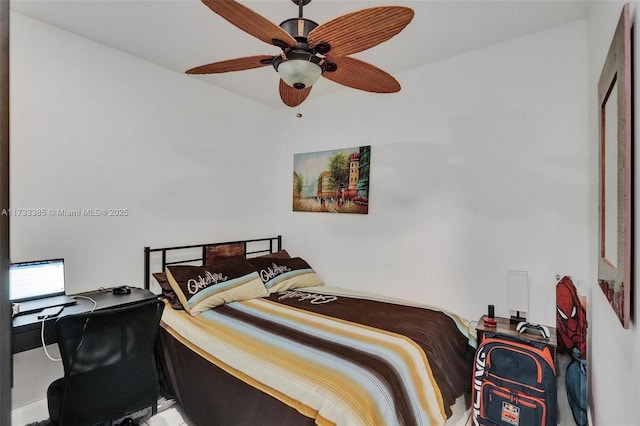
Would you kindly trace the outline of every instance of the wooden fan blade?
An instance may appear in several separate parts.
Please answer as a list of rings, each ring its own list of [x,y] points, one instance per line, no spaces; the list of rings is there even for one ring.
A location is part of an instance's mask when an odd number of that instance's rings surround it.
[[[281,40],[291,47],[296,46],[296,41],[291,35],[275,24],[248,8],[232,0],[203,0],[201,1],[214,12],[235,26],[249,34],[269,44],[273,45],[273,40]]]
[[[378,6],[364,9],[343,15],[318,26],[308,34],[308,41],[311,47],[320,42],[327,42],[331,47],[329,52],[331,56],[344,56],[363,51],[379,44],[391,38],[405,28],[414,16],[414,11],[410,8],[403,6]]]
[[[378,93],[390,93],[397,92],[402,88],[396,79],[386,72],[372,65],[354,58],[348,57],[333,58],[327,56],[327,60],[334,62],[337,66],[337,70],[333,72],[325,72],[322,76],[339,84],[364,91]]]
[[[260,61],[272,60],[273,56],[267,55],[256,55],[258,56],[253,56],[234,59],[217,62],[192,68],[186,71],[187,74],[208,74],[221,73],[244,70],[263,67],[271,64],[268,62],[264,63]]]
[[[301,89],[297,89],[290,86],[281,79],[279,86],[280,97],[285,104],[290,107],[295,107],[303,103],[310,93],[312,88],[312,86]]]

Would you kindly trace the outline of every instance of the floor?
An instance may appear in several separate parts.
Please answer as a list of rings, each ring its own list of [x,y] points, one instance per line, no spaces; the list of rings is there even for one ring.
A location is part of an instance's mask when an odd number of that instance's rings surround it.
[[[160,404],[158,409],[159,413],[150,418],[143,423],[144,426],[196,426],[191,423],[178,405],[170,401],[164,405]],[[24,426],[33,424],[48,419],[48,413],[45,399],[17,409],[12,411],[12,426]],[[445,426],[464,426],[470,424],[468,414],[464,401],[461,397],[456,403],[454,407],[454,414],[447,422]]]
[[[160,404],[156,415],[146,420],[142,425],[147,426],[195,426],[188,419],[179,406],[173,403],[173,401],[168,401],[164,405]],[[12,411],[12,426],[25,426],[44,421],[49,418],[48,413],[46,400],[42,400]]]
[[[158,413],[144,422],[143,426],[196,426],[188,421],[189,420],[180,407],[172,401],[159,404]],[[17,409],[12,411],[12,426],[24,426],[33,424],[48,419],[48,413],[45,399]],[[457,399],[453,407],[453,416],[447,420],[445,426],[466,426],[471,424],[469,416],[468,399],[463,396]],[[559,411],[558,426],[565,424],[570,425],[574,423],[566,418],[561,414],[563,407],[559,407]],[[565,413],[565,416],[570,416],[570,414]]]

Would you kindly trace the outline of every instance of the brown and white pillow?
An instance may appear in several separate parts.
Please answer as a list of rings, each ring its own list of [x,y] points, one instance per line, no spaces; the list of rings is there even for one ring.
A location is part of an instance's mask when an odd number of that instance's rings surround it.
[[[265,296],[267,291],[253,265],[241,256],[236,256],[211,265],[197,266],[176,265],[167,267],[167,280],[177,295],[185,310],[194,316],[208,309],[235,301],[244,300]]]
[[[173,309],[182,310],[184,309],[178,297],[167,279],[166,272],[158,272],[151,275],[155,278],[162,290],[162,297],[167,300],[169,304]]]
[[[291,258],[278,258],[260,257],[248,259],[257,271],[269,294],[295,288],[308,287],[324,285],[324,283],[308,263],[299,257]]]

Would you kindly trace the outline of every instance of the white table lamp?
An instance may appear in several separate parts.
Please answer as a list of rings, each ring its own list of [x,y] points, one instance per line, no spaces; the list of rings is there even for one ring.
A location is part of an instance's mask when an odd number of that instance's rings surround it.
[[[526,320],[526,315],[529,309],[528,305],[529,301],[528,286],[528,272],[526,271],[508,270],[508,307],[513,314],[511,316],[511,323],[518,323]]]

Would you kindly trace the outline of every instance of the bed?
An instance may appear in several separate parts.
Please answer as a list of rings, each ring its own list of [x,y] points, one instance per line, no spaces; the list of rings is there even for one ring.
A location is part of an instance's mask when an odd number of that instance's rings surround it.
[[[177,400],[191,421],[199,425],[441,425],[452,415],[452,407],[470,388],[474,341],[467,322],[454,314],[433,308],[327,285],[304,259],[292,256],[282,248],[282,237],[159,248],[145,247],[145,288],[162,293],[167,305],[162,318],[158,349],[158,361],[163,394]]]

